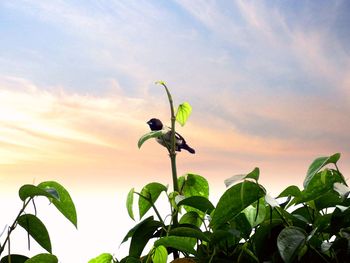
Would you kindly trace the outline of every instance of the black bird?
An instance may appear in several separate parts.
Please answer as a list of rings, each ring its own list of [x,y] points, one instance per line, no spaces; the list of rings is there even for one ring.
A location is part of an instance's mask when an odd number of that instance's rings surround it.
[[[147,123],[152,131],[155,131],[164,130],[164,135],[161,137],[156,138],[157,142],[166,147],[171,145],[171,128],[167,127],[168,126],[163,126],[162,122],[158,119],[154,118],[151,118]],[[193,154],[195,153],[195,150],[189,146],[187,144],[185,140],[179,133],[175,132],[175,150],[180,152],[182,148]]]

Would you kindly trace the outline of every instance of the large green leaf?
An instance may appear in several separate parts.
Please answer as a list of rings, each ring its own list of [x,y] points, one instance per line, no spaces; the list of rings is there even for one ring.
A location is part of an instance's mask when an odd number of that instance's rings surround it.
[[[223,194],[218,203],[213,215],[212,219],[210,223],[213,229],[216,229],[230,220],[236,216],[244,209],[265,195],[265,191],[259,184],[248,181],[243,182],[235,185],[230,188]]]
[[[327,192],[318,197],[319,198],[314,199],[314,202],[315,206],[317,209],[319,211],[325,208],[332,207],[336,207],[334,206],[339,205],[342,203],[342,199],[339,195],[338,193],[333,190],[331,190]]]
[[[215,231],[214,231],[211,236],[210,239],[210,243],[214,246],[218,245],[220,243],[225,243],[225,245],[230,244],[236,244],[242,238],[242,234],[241,236],[240,231],[235,231],[235,229],[223,230],[219,229]]]
[[[88,263],[109,263],[113,262],[113,256],[111,254],[107,253],[103,253],[98,256],[88,261]]]
[[[300,190],[297,186],[293,185],[292,185],[290,186],[289,186],[279,194],[278,198],[283,197],[293,196],[294,197],[299,197],[301,195],[301,191]]]
[[[142,263],[141,259],[140,258],[130,257],[132,256],[128,256],[124,258],[119,262],[122,263]]]
[[[318,198],[322,195],[330,191],[333,191],[333,186],[335,182],[342,182],[343,180],[342,175],[335,170],[324,169],[314,175],[308,184],[307,188],[306,188],[302,191],[300,196],[295,198],[295,203],[300,203],[310,201]]]
[[[145,224],[147,224],[147,222],[154,221],[154,217],[152,216],[149,217],[140,222],[131,229],[128,232],[124,238],[121,243],[124,243],[125,242],[134,235],[135,231],[142,227]]]
[[[285,263],[293,262],[293,261],[297,256],[301,247],[305,244],[306,238],[307,237],[305,232],[301,229],[297,227],[292,226],[290,227],[284,228],[280,233],[277,239],[277,244],[279,252]]]
[[[265,205],[260,203],[259,205],[259,209],[258,210],[256,204],[255,206],[251,205],[244,209],[243,212],[251,226],[252,227],[254,227],[258,225],[262,222],[264,221],[266,212],[266,207]]]
[[[210,214],[214,209],[215,208],[211,202],[206,198],[201,196],[191,196],[180,201],[177,205],[180,206],[182,205],[191,207],[196,209],[204,213]]]
[[[200,240],[209,241],[208,237],[199,229],[190,227],[178,227],[171,229],[171,231],[169,232],[169,236],[175,236],[190,237],[195,238]]]
[[[180,219],[179,224],[186,224],[193,225],[199,227],[201,226],[202,222],[202,221],[198,213],[194,211],[192,211],[185,213]]]
[[[134,188],[132,188],[129,192],[127,196],[127,197],[126,205],[128,213],[131,219],[136,220],[134,219],[133,208],[133,202],[134,198],[133,200],[134,194]]]
[[[209,196],[209,185],[207,180],[203,177],[199,175],[195,174],[188,173],[178,178],[178,183],[181,194],[185,196],[185,197],[196,196],[202,196],[208,198]]]
[[[172,236],[169,236],[158,239],[155,243],[155,246],[159,246],[162,245],[166,247],[170,247],[180,251],[183,252],[194,255],[196,254],[196,252],[193,247],[193,244],[190,239],[186,238],[187,237]]]
[[[30,214],[24,214],[18,218],[18,224],[24,228],[36,242],[49,252],[52,253],[52,249],[49,234],[45,226],[39,218],[34,215]]]
[[[39,254],[31,258],[24,262],[27,263],[58,263],[58,260],[56,256],[51,254],[46,254],[42,253],[44,254]]]
[[[129,239],[131,236],[131,241],[129,249],[129,255],[136,258],[139,258],[144,248],[148,242],[153,236],[157,229],[159,229],[162,225],[159,221],[155,221],[152,216],[148,218],[147,218],[138,224],[128,232],[128,233],[123,240],[122,243]]]
[[[192,107],[191,106],[188,102],[181,103],[178,107],[176,115],[176,121],[182,126],[184,126],[188,119],[192,111]]]
[[[247,174],[240,174],[232,176],[224,181],[224,182],[227,188],[228,187],[240,181],[247,179],[252,179],[256,181],[258,181],[260,172],[259,168],[255,167],[254,170]]]
[[[0,263],[9,263],[10,261],[9,257],[10,259],[11,257],[11,263],[24,263],[28,258],[28,257],[21,255],[16,254],[12,254],[10,255],[4,256],[0,261]]]
[[[167,187],[159,183],[155,182],[151,183],[150,183],[143,187],[141,191],[138,204],[139,208],[139,212],[140,220],[152,206],[156,201],[160,195],[163,191],[167,192]]]
[[[146,141],[152,138],[156,138],[161,136],[163,135],[163,131],[161,130],[159,131],[152,131],[144,135],[139,139],[138,144],[138,148],[142,148],[141,147],[145,141]]]
[[[314,176],[326,165],[331,163],[336,164],[340,157],[341,156],[340,153],[337,153],[327,157],[320,157],[314,160],[308,169],[306,177],[303,184],[305,189],[306,187],[307,189],[308,185]]]
[[[160,245],[160,246],[155,247],[152,254],[152,262],[155,263],[165,263],[167,262],[168,254],[167,250],[165,246]]]
[[[48,182],[43,182],[38,185],[38,187],[44,190],[50,189],[54,189],[58,193],[59,199],[52,199],[51,201],[62,214],[76,227],[77,227],[77,215],[76,211],[75,206],[70,195],[66,189],[61,185],[59,183],[52,181],[46,181]]]
[[[302,206],[294,210],[291,214],[298,219],[308,224],[312,224],[314,220],[315,217],[316,219],[318,215],[319,217],[319,213],[312,208],[308,206],[304,205],[306,206]]]
[[[272,218],[265,221],[259,225],[251,239],[255,248],[256,254],[261,260],[262,262],[266,262],[271,261],[272,254],[278,253],[277,242],[277,237],[280,232],[284,227],[283,225],[284,221],[279,217],[277,218]],[[274,217],[274,215],[271,216]]]
[[[248,239],[252,231],[252,226],[251,224],[244,213],[241,213],[229,221],[229,227],[231,230],[234,229],[240,232],[240,237],[246,239]]]
[[[59,196],[56,190],[52,188],[50,188],[42,189],[36,186],[28,184],[26,184],[21,187],[19,191],[19,196],[22,201],[24,201],[28,198],[32,198],[36,196],[44,196],[48,198],[49,198],[49,200],[55,199],[59,199]]]

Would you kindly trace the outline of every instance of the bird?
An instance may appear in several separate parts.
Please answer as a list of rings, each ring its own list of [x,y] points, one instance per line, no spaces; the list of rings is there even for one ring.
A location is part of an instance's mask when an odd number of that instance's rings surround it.
[[[147,123],[152,131],[157,131],[164,130],[164,135],[156,138],[157,142],[167,148],[171,145],[171,128],[163,125],[163,124],[160,120],[156,118],[151,118]],[[189,153],[194,154],[195,150],[188,145],[185,140],[179,133],[175,132],[175,150],[180,152],[181,150],[182,149],[187,150]]]

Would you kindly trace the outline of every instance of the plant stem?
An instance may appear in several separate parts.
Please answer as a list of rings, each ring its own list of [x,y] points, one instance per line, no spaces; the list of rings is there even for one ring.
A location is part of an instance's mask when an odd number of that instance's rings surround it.
[[[163,225],[164,228],[165,226],[165,224],[158,210],[153,202],[151,198],[149,198],[137,192],[134,193],[138,195],[142,198],[143,198],[151,204],[151,206],[155,212],[159,220]]]
[[[284,222],[287,226],[291,226],[291,225],[286,219],[283,214],[279,211],[278,207],[276,207],[275,210],[279,215]]]
[[[178,187],[177,173],[176,162],[176,154],[175,127],[175,123],[176,119],[173,104],[173,100],[171,95],[167,87],[164,83],[161,83],[165,89],[167,94],[170,106],[171,116],[171,146],[169,152],[169,156],[171,160],[172,175],[173,183],[173,187],[175,192],[178,192],[179,188]]]
[[[162,84],[166,91],[168,98],[170,107],[171,117],[171,145],[170,150],[168,147],[169,156],[171,160],[172,178],[173,182],[173,186],[174,192],[179,192],[177,173],[176,160],[176,150],[175,129],[175,123],[176,119],[174,110],[173,101],[172,97],[167,87],[164,82],[160,83]],[[172,216],[173,224],[174,226],[178,225],[178,212],[176,208],[174,208],[173,213],[173,218]],[[179,252],[175,250],[173,253],[174,259],[180,258],[179,257]]]
[[[33,198],[31,197],[25,202],[24,200],[23,205],[16,218],[12,224],[9,228],[7,236],[3,244],[0,248],[0,256],[5,248],[6,244],[6,243],[10,242],[10,236],[12,232],[16,227],[17,226],[17,222],[19,218],[22,214],[29,203]]]

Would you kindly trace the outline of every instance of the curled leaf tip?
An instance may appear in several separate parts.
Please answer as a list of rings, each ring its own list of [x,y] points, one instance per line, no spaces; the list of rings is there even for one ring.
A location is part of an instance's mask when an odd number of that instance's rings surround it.
[[[165,86],[166,85],[164,81],[159,80],[154,83],[157,84]]]

